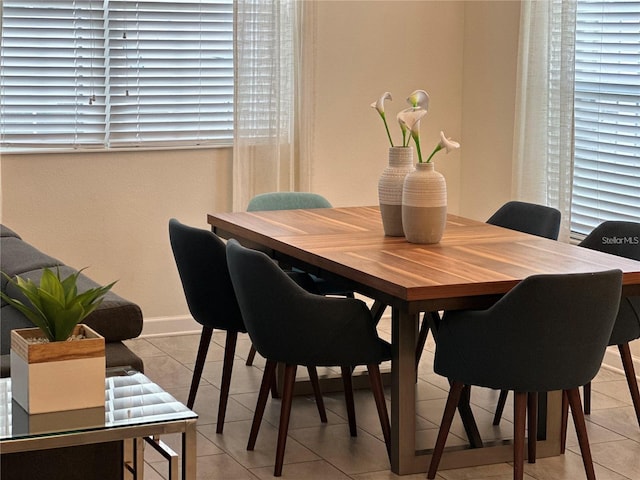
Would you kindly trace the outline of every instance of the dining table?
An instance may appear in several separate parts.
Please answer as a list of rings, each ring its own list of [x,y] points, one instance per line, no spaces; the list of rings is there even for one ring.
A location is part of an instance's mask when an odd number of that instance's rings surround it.
[[[372,310],[378,313],[389,306],[391,310],[391,341],[392,349],[390,393],[391,444],[390,463],[392,472],[403,475],[427,471],[433,447],[416,446],[416,345],[421,312],[488,308],[526,277],[538,274],[568,274],[620,269],[623,273],[623,296],[640,295],[640,262],[508,229],[448,213],[443,238],[436,244],[411,244],[403,237],[385,236],[378,206],[350,206],[333,208],[247,212],[224,212],[207,214],[207,220],[213,232],[225,239],[235,238],[246,246],[263,251],[278,262],[300,268],[316,276],[341,280],[357,293],[372,300]],[[461,409],[470,444],[447,449],[439,467],[443,469],[512,461],[513,445],[509,439],[481,442],[471,411]],[[550,392],[546,398],[537,445],[538,458],[561,454],[561,392]]]

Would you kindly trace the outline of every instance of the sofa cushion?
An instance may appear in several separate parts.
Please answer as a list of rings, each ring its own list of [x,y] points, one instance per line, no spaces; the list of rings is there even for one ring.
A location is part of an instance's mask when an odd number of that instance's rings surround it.
[[[0,224],[0,237],[12,237],[21,238],[18,234],[9,228],[4,225]]]
[[[45,254],[17,237],[8,236],[0,238],[0,271],[12,277],[31,271],[47,267],[51,268],[57,266],[64,265],[60,261],[50,256]],[[1,284],[2,291],[6,291],[8,281],[4,275],[2,275]]]
[[[23,315],[17,310],[7,304],[0,309],[0,319],[2,326],[2,335],[0,335],[0,354],[3,355],[10,353],[10,336],[9,332],[12,330],[22,328],[32,328],[33,324]]]

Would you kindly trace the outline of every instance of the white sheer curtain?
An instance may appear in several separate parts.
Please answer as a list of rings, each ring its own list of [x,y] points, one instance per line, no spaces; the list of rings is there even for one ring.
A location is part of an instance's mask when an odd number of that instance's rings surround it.
[[[563,215],[559,240],[568,241],[570,227],[571,196],[573,167],[573,144],[574,63],[576,11],[576,0],[524,0],[522,4],[521,16],[514,147],[514,161],[512,183],[513,197],[521,200],[548,205],[559,209]]]
[[[266,1],[262,0],[236,0],[235,5],[235,88],[234,99],[235,105],[233,163],[233,211],[244,210],[248,202],[254,195],[270,191],[308,190],[308,165],[306,144],[297,139],[311,130],[309,126],[296,124],[296,118],[310,118],[299,116],[301,103],[297,100],[303,94],[301,88],[303,78],[300,74],[304,48],[309,48],[302,39],[305,2],[290,0]]]

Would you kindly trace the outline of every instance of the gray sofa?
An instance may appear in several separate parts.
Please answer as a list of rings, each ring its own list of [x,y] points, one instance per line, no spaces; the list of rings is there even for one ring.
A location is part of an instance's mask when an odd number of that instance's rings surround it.
[[[104,443],[0,455],[0,478],[19,480],[123,480],[124,446],[119,440]],[[83,321],[105,337],[106,368],[129,367],[143,373],[144,367],[142,360],[124,345],[122,341],[136,337],[141,333],[143,321],[142,312],[138,306],[110,291],[104,298],[102,304]],[[62,278],[77,270],[40,251],[21,239],[20,235],[0,224],[0,270],[13,277],[17,275],[38,282],[44,268],[59,268]],[[29,320],[14,308],[2,301],[0,312],[0,362],[0,377],[10,376],[10,331],[17,328],[33,327]],[[15,287],[2,275],[1,289],[12,297],[16,295]],[[81,273],[78,284],[79,289],[97,287],[96,283]]]
[[[104,298],[102,304],[83,321],[105,337],[107,368],[116,367],[129,367],[143,373],[144,367],[142,360],[123,344],[123,340],[135,338],[141,333],[143,322],[142,313],[140,307],[110,291]],[[0,225],[0,270],[13,278],[17,275],[31,279],[37,283],[45,267],[52,269],[58,268],[63,278],[76,271],[58,260],[40,251],[25,241],[15,232],[3,225]],[[3,300],[1,304],[0,318],[1,322],[0,341],[0,376],[5,377],[10,375],[10,331],[17,328],[33,327],[32,323],[23,315]],[[96,283],[81,272],[78,283],[79,289],[97,287]],[[1,283],[2,291],[13,297],[16,293],[15,288],[2,274]]]

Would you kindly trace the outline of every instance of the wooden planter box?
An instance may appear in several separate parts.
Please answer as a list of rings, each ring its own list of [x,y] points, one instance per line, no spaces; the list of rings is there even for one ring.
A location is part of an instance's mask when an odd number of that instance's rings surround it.
[[[84,334],[86,338],[77,340],[36,344],[28,343],[27,339],[41,337],[42,333],[39,328],[18,329],[11,331],[11,366],[12,398],[30,414],[43,413],[105,406],[105,343],[103,337],[86,325],[80,323],[74,331],[74,335]]]

